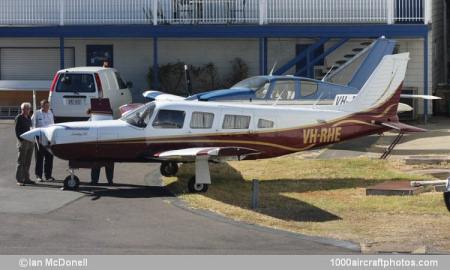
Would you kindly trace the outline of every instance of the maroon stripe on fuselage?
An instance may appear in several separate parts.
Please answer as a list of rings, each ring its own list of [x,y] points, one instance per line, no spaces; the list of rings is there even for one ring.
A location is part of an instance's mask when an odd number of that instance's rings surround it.
[[[99,161],[134,162],[145,162],[154,157],[155,154],[166,151],[197,147],[225,147],[229,146],[250,148],[256,150],[262,154],[249,156],[248,159],[256,159],[269,158],[312,149],[359,137],[385,132],[391,129],[377,124],[383,122],[398,122],[397,109],[401,91],[401,84],[394,95],[383,104],[369,111],[354,114],[349,117],[309,127],[278,131],[259,133],[204,135],[206,136],[190,135],[183,137],[160,139],[145,138],[129,140],[119,140],[96,143],[81,143],[52,145],[51,149],[55,156],[66,160]]]

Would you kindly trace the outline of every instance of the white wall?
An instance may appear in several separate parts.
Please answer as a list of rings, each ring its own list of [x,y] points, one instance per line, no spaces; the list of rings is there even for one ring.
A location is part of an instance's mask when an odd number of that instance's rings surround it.
[[[215,64],[218,69],[220,78],[225,78],[231,71],[231,61],[237,57],[242,58],[249,67],[249,76],[257,75],[259,71],[259,39],[159,39],[159,64],[162,65],[171,62],[182,61],[197,66],[211,62]],[[138,96],[141,91],[148,88],[146,77],[148,70],[153,64],[153,50],[152,39],[65,39],[65,47],[75,47],[75,66],[86,66],[86,45],[93,44],[112,44],[114,49],[114,67],[118,69],[125,79],[133,82],[135,95]],[[419,39],[398,39],[400,53],[410,51],[411,57],[404,86],[416,87],[419,89],[419,93],[423,93],[423,41]],[[268,66],[269,72],[276,61],[278,68],[295,57],[295,50],[296,44],[306,44],[314,42],[308,39],[268,39]],[[59,47],[59,39],[22,39],[0,38],[0,47]],[[440,55],[433,63],[432,34],[430,34],[429,67],[429,85],[430,93],[437,77],[435,73],[442,72],[438,69],[432,68],[439,61]],[[363,40],[357,39],[344,45],[325,60],[331,62],[348,53]],[[330,41],[324,46],[329,48],[334,41]],[[286,73],[294,74],[294,67]],[[423,113],[422,106],[419,106],[419,113]]]

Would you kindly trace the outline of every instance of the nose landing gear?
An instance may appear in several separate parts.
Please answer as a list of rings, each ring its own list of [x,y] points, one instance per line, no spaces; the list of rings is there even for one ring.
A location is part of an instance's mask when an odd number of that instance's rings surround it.
[[[74,169],[72,168],[69,169],[70,175],[68,176],[64,179],[64,185],[63,189],[66,190],[78,190],[80,182],[79,178],[74,174]]]

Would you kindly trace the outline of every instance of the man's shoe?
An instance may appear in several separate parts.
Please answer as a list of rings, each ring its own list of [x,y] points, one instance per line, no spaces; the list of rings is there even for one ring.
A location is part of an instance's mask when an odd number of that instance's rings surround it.
[[[37,176],[36,179],[37,182],[43,182],[44,181],[42,177]],[[31,181],[31,180],[30,179],[30,181]]]
[[[28,180],[24,182],[24,184],[35,185],[36,183],[34,181]]]
[[[46,181],[50,181],[51,182],[55,181],[55,178],[51,177],[46,177]]]
[[[21,182],[17,182],[17,185],[20,186],[25,186],[25,184]]]

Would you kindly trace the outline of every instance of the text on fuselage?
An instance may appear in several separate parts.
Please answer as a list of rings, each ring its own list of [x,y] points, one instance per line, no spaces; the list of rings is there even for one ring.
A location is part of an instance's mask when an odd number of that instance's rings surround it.
[[[341,138],[341,134],[342,128],[340,127],[331,127],[329,128],[316,128],[304,129],[303,132],[303,143],[305,144],[322,143],[326,143],[339,142]]]

